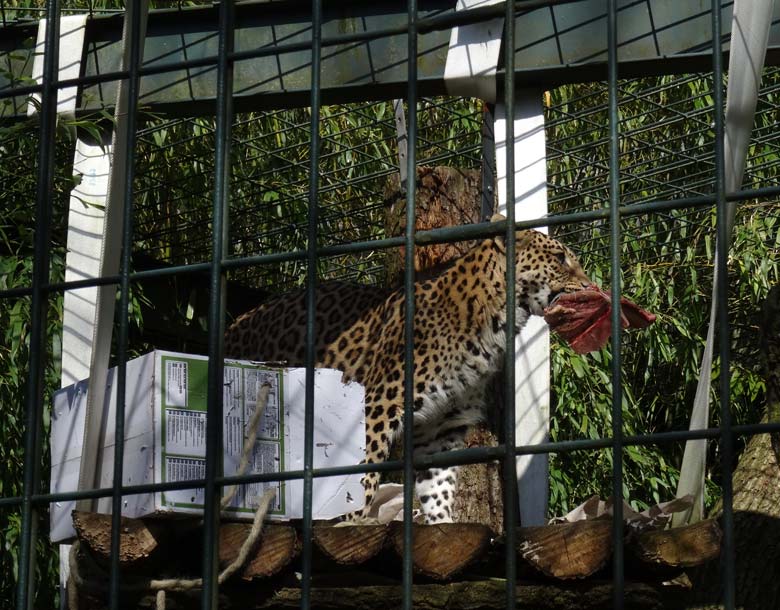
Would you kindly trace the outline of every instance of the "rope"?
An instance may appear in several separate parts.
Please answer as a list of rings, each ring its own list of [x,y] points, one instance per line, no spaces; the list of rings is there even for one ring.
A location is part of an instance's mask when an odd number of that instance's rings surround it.
[[[203,584],[203,578],[189,579],[172,578],[168,579],[142,579],[123,583],[119,586],[123,592],[156,593],[156,610],[166,610],[166,592],[170,591],[183,592],[201,589]],[[249,534],[242,545],[236,557],[218,576],[218,585],[222,584],[244,567],[260,536],[264,519],[275,494],[275,490],[269,489],[264,492],[259,501]],[[78,592],[80,588],[96,591],[106,591],[105,579],[85,578],[80,573],[77,557],[81,542],[77,540],[71,547],[69,558],[70,575],[68,591],[69,610],[78,610]],[[262,415],[267,405],[271,387],[267,382],[258,387],[256,408],[248,426],[246,439],[236,474],[240,476],[245,474],[254,445]],[[233,485],[222,499],[220,506],[223,511],[234,498],[239,485]]]
[[[255,412],[250,420],[247,432],[247,438],[244,444],[239,464],[236,475],[241,476],[245,473],[254,447],[258,429],[269,398],[271,386],[267,381],[260,386],[257,393],[256,406]],[[221,502],[221,507],[223,510],[230,504],[238,490],[238,485],[233,485],[227,491]]]

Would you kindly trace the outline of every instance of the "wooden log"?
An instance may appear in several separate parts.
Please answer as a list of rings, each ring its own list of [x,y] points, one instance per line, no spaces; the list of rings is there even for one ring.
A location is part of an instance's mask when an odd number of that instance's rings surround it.
[[[120,566],[134,566],[148,560],[166,538],[166,530],[163,523],[157,521],[120,517],[120,537],[119,554]],[[111,515],[80,511],[73,511],[72,516],[74,528],[78,537],[86,546],[95,558],[102,563],[109,563],[111,548]]]
[[[241,577],[246,580],[251,580],[255,578],[264,578],[275,575],[290,563],[300,553],[300,546],[296,530],[292,526],[277,524],[265,524],[257,547],[241,573]],[[236,558],[243,543],[246,539],[252,526],[244,523],[228,523],[220,526],[219,543],[219,555],[220,567],[224,568]]]
[[[603,567],[611,557],[612,551],[611,529],[612,525],[611,520],[587,520],[574,522],[535,527],[519,528],[517,532],[517,551],[520,557],[545,575],[560,579],[580,579],[591,575]]]
[[[414,585],[412,592],[412,603],[415,610],[472,610],[476,608],[485,610],[506,609],[506,586],[504,582],[493,580],[437,584]],[[516,610],[600,610],[613,607],[613,594],[612,585],[602,583],[579,583],[575,586],[567,586],[559,583],[547,585],[521,585],[516,588]],[[312,608],[316,610],[347,610],[351,609],[394,610],[401,607],[403,598],[401,587],[389,587],[327,588],[312,589]],[[626,582],[624,590],[624,606],[633,610],[680,610],[685,608],[683,591],[678,587],[664,587]],[[300,589],[282,589],[257,608],[269,610],[300,608]]]
[[[359,525],[334,527],[329,525],[321,525],[313,527],[313,539],[318,548],[328,557],[340,565],[355,565],[364,563],[376,555],[383,549],[389,534],[389,525]]]
[[[684,568],[700,565],[719,556],[722,534],[720,528],[714,518],[691,525],[668,530],[646,531],[629,539],[627,546],[633,556],[642,562],[655,566],[677,568]]]
[[[457,490],[453,506],[453,521],[465,523],[478,523],[488,525],[496,535],[503,534],[503,501],[502,464],[496,461],[465,465],[459,468],[457,480]],[[498,437],[484,424],[477,424],[469,428],[465,439],[466,447],[494,447],[498,445]],[[502,384],[502,380],[496,380],[495,386]]]
[[[482,524],[449,523],[434,525],[413,525],[413,542],[412,555],[415,571],[437,580],[447,580],[481,556],[490,542],[492,535],[491,528]],[[404,546],[403,541],[403,523],[393,522],[391,538],[394,548],[399,557],[403,557]]]
[[[506,608],[506,586],[503,581],[493,580],[436,584],[416,584],[411,591],[414,610],[502,610]],[[521,585],[516,588],[516,610],[600,610],[613,607],[613,588],[608,582],[573,582],[569,583]],[[396,610],[402,606],[402,586],[397,586],[319,587],[311,589],[311,610]],[[254,587],[235,588],[223,587],[220,591],[220,610],[293,610],[301,607],[301,588],[288,586],[266,594],[259,594]],[[682,587],[626,582],[624,589],[624,606],[633,610],[682,610],[688,608],[687,593]],[[167,599],[178,609],[200,609],[200,599],[196,592],[189,595],[172,595]],[[151,596],[147,596],[133,607],[155,609],[155,599]],[[92,609],[97,607],[85,604],[79,607]]]

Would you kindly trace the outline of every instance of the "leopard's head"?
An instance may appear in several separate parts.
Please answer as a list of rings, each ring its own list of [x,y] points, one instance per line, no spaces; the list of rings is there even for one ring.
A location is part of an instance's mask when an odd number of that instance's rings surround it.
[[[543,233],[533,230],[523,230],[516,233],[515,259],[516,263],[516,299],[517,307],[533,315],[543,316],[545,310],[559,294],[579,291],[592,285],[573,252],[556,240]],[[497,238],[498,246],[504,248],[503,239]]]

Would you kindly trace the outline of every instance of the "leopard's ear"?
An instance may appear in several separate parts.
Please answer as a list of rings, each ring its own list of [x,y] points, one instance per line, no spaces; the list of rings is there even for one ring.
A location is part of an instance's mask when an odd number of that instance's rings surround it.
[[[503,236],[499,235],[494,237],[494,242],[501,252],[505,252],[505,245]],[[490,221],[491,223],[498,222],[506,220],[505,216],[499,213],[496,213],[491,216]]]
[[[530,231],[521,231],[517,233],[516,248],[516,253],[526,248],[530,245],[533,240],[533,233]]]
[[[519,231],[516,233],[515,250],[517,256],[520,252],[530,246],[533,241],[533,231]],[[506,249],[504,237],[501,234],[493,238],[494,243],[502,253],[506,254]]]

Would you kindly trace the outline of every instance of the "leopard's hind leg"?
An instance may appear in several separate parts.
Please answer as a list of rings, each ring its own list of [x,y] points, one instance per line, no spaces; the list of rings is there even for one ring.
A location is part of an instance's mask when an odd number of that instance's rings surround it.
[[[375,389],[366,393],[366,456],[362,464],[376,464],[384,462],[389,458],[392,440],[396,433],[400,429],[403,410],[403,405],[397,399],[400,393],[394,386],[387,387],[381,384]],[[375,471],[365,473],[362,480],[365,491],[365,503],[363,508],[345,515],[343,519],[347,521],[359,521],[365,519],[369,514],[381,480],[381,473]]]
[[[465,438],[470,426],[484,420],[484,403],[481,391],[475,391],[469,395],[467,402],[460,406],[453,406],[438,425],[424,427],[418,426],[415,430],[415,457],[423,456],[465,448],[466,444]],[[423,512],[426,524],[453,522],[453,511],[459,466],[434,467],[417,472],[415,489]]]

